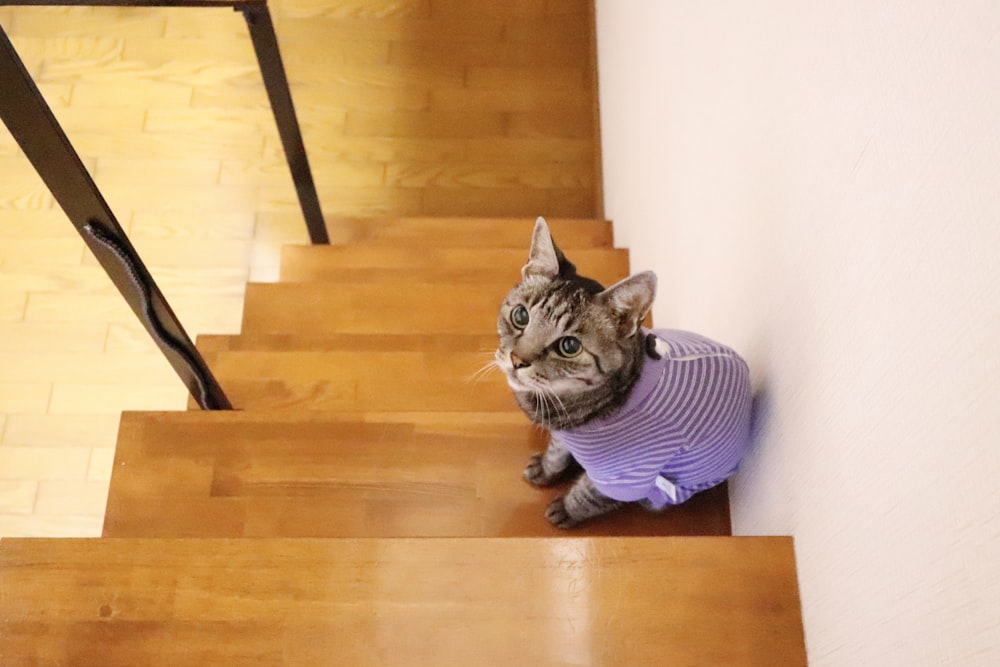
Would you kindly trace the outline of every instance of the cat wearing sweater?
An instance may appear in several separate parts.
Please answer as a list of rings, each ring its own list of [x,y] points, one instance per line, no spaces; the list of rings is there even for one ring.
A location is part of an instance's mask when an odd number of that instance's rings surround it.
[[[522,268],[522,279],[503,300],[498,319],[499,344],[494,363],[502,370],[520,408],[536,424],[550,431],[547,450],[532,457],[524,471],[525,480],[538,487],[557,483],[578,464],[584,470],[566,494],[553,501],[544,512],[547,520],[565,529],[634,501],[654,510],[683,503],[696,493],[718,485],[734,473],[749,444],[751,394],[747,364],[732,350],[695,333],[641,326],[654,301],[657,279],[652,272],[639,273],[608,287],[582,276],[554,243],[545,220],[536,220],[527,264]]]

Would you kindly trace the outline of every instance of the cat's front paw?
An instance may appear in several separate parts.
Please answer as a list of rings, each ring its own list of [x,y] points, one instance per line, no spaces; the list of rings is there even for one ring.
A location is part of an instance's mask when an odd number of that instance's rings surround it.
[[[558,473],[553,475],[546,473],[543,463],[543,454],[539,453],[533,455],[524,470],[523,475],[524,479],[533,485],[538,486],[548,486],[555,482],[560,476]]]
[[[545,511],[545,516],[548,521],[555,526],[562,529],[569,529],[576,526],[581,522],[571,517],[566,507],[564,497],[559,497],[550,503]]]

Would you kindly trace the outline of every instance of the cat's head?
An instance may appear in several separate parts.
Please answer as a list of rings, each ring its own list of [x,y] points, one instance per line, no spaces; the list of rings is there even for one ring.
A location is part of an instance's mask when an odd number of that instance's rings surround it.
[[[621,281],[606,289],[598,282],[578,275],[575,268],[554,243],[544,219],[538,218],[534,229],[528,261],[522,270],[522,280],[512,288],[503,303],[498,318],[499,347],[496,353],[496,364],[503,370],[520,406],[537,423],[550,428],[569,428],[604,414],[623,403],[641,368],[643,344],[640,327],[655,297],[656,277],[652,272],[644,272]]]

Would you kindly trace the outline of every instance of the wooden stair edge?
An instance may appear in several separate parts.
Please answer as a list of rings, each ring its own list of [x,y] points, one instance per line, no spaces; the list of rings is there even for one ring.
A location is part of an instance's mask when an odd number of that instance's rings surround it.
[[[243,333],[281,333],[301,331],[311,334],[366,333],[462,334],[467,333],[489,334],[496,331],[496,323],[501,304],[513,284],[480,284],[470,285],[399,280],[392,282],[364,283],[281,282],[277,283],[248,283],[245,293],[241,327]]]
[[[443,245],[527,248],[536,217],[485,217],[473,216],[451,217],[356,217],[326,216],[326,226],[333,245],[360,243],[381,243],[416,238],[442,240],[441,233],[452,234],[444,240]],[[546,218],[558,243],[565,248],[594,245],[608,247],[614,246],[613,227],[610,221],[591,218],[554,218]],[[455,237],[455,229],[482,231],[484,227],[493,231],[486,243],[479,239],[480,234],[472,236],[466,234]]]
[[[0,540],[0,653],[8,664],[158,665],[265,662],[278,658],[284,665],[363,664],[424,665],[451,664],[609,664],[688,664],[707,660],[714,664],[805,665],[805,652],[792,540],[786,537],[696,538],[571,538],[259,540],[82,539],[78,540],[9,539]],[[546,638],[542,642],[524,641],[533,635]]]
[[[259,350],[263,351],[348,350],[359,352],[369,351],[386,352],[395,350],[481,352],[495,348],[497,344],[497,334],[408,334],[404,333],[344,334],[276,333],[250,333],[236,334],[199,334],[196,339],[196,347],[204,352]]]
[[[283,245],[279,282],[313,281],[332,282],[392,281],[402,279],[420,282],[463,283],[491,283],[506,289],[521,279],[521,268],[527,263],[528,242],[522,248],[450,248],[416,247],[412,244],[321,246]],[[574,248],[567,251],[569,258],[577,266],[579,273],[610,285],[630,274],[630,254],[628,250],[617,248]]]

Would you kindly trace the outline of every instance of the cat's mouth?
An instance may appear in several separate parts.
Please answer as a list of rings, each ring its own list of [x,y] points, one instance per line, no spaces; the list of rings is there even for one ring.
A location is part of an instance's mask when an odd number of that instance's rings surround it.
[[[532,385],[527,379],[518,376],[518,369],[514,369],[509,365],[505,365],[504,370],[506,379],[511,389],[518,392],[529,391],[537,391],[537,388]]]
[[[520,376],[518,371],[528,369],[522,369],[514,368],[512,363],[498,350],[495,355],[495,363],[503,372],[509,386],[514,392],[534,392],[539,390],[527,377],[523,377],[523,372]]]

